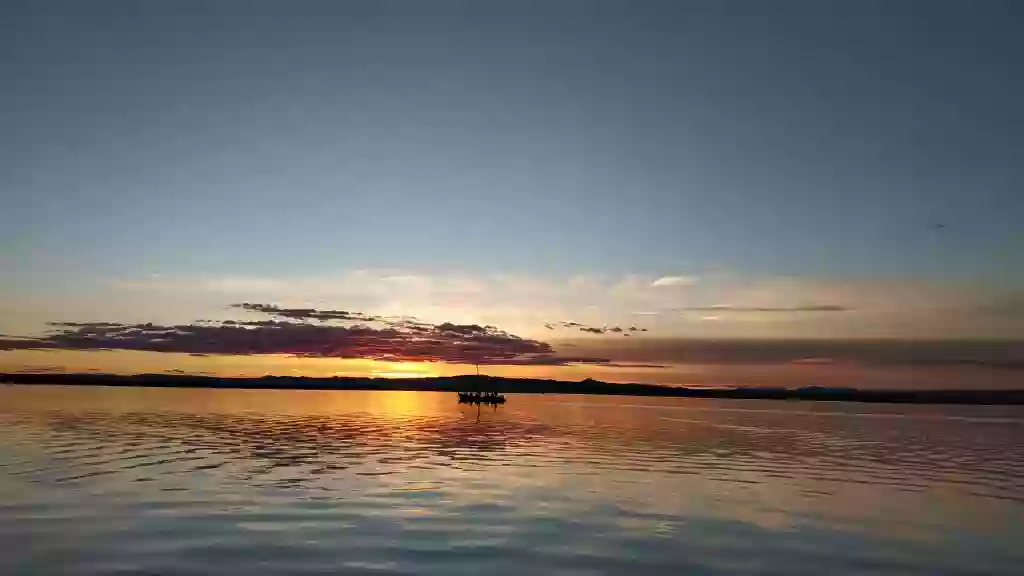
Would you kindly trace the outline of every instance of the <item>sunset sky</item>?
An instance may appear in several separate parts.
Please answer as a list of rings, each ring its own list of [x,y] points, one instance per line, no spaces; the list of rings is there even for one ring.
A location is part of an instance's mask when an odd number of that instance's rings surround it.
[[[50,2],[25,0],[0,6],[0,370],[407,376],[484,372],[490,374],[684,384],[1024,388],[1024,40],[1019,2],[623,1]]]

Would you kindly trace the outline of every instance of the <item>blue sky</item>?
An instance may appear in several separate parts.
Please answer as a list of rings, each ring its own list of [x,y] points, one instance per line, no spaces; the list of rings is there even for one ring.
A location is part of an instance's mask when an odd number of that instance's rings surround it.
[[[565,284],[580,276],[605,278],[605,284],[674,275],[806,280],[811,283],[921,283],[927,295],[969,285],[970,299],[1015,297],[1024,282],[1022,218],[1024,211],[1023,10],[1017,2],[683,2],[73,2],[23,1],[0,6],[0,195],[0,263],[6,271],[0,287],[4,310],[41,317],[66,309],[68,292],[91,292],[114,313],[122,299],[109,283],[171,278],[180,283],[235,278],[306,282],[370,270],[479,278],[509,275]],[[678,307],[723,303],[707,296],[678,302]]]
[[[31,268],[75,266],[100,273],[179,272],[305,273],[362,266],[624,272],[719,266],[751,271],[836,275],[1008,276],[1018,256],[1024,143],[1021,14],[1015,3],[787,2],[758,4],[709,2],[413,3],[172,3],[5,3],[3,130],[4,245],[17,255],[32,254]]]

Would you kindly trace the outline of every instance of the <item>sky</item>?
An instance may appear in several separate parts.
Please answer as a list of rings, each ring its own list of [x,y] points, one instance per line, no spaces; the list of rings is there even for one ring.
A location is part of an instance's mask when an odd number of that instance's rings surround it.
[[[783,385],[818,383],[870,387],[1024,387],[1024,57],[1024,7],[1013,1],[528,1],[58,2],[39,0],[0,3],[0,343],[0,370],[188,371],[220,374],[441,375],[466,372],[478,360],[493,374],[690,384]],[[374,319],[277,316],[235,304],[360,313]],[[177,329],[173,346],[143,324]],[[47,323],[115,323],[105,327]]]

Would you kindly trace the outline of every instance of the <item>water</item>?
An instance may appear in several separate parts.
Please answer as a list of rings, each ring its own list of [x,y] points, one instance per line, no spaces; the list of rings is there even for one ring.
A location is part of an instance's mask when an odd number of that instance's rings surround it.
[[[0,386],[0,574],[574,574],[1020,574],[1024,563],[1024,413],[1019,408],[899,406],[832,403],[514,395],[497,410],[458,405],[452,393],[128,389]]]

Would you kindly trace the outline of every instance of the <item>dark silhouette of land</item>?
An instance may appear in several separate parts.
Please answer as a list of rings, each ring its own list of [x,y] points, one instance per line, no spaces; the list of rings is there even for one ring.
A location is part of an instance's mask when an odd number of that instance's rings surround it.
[[[477,392],[483,390],[497,394],[513,393],[572,394],[754,399],[809,400],[928,404],[1024,404],[1024,390],[867,390],[813,386],[794,389],[776,388],[687,388],[645,384],[617,384],[588,379],[579,382],[552,380],[469,375],[431,378],[384,379],[339,377],[323,378],[280,376],[266,376],[258,378],[232,378],[197,375],[167,374],[120,375],[93,373],[0,373],[0,383],[34,385],[130,386],[174,388],[308,389],[313,390],[397,390],[414,391]]]

